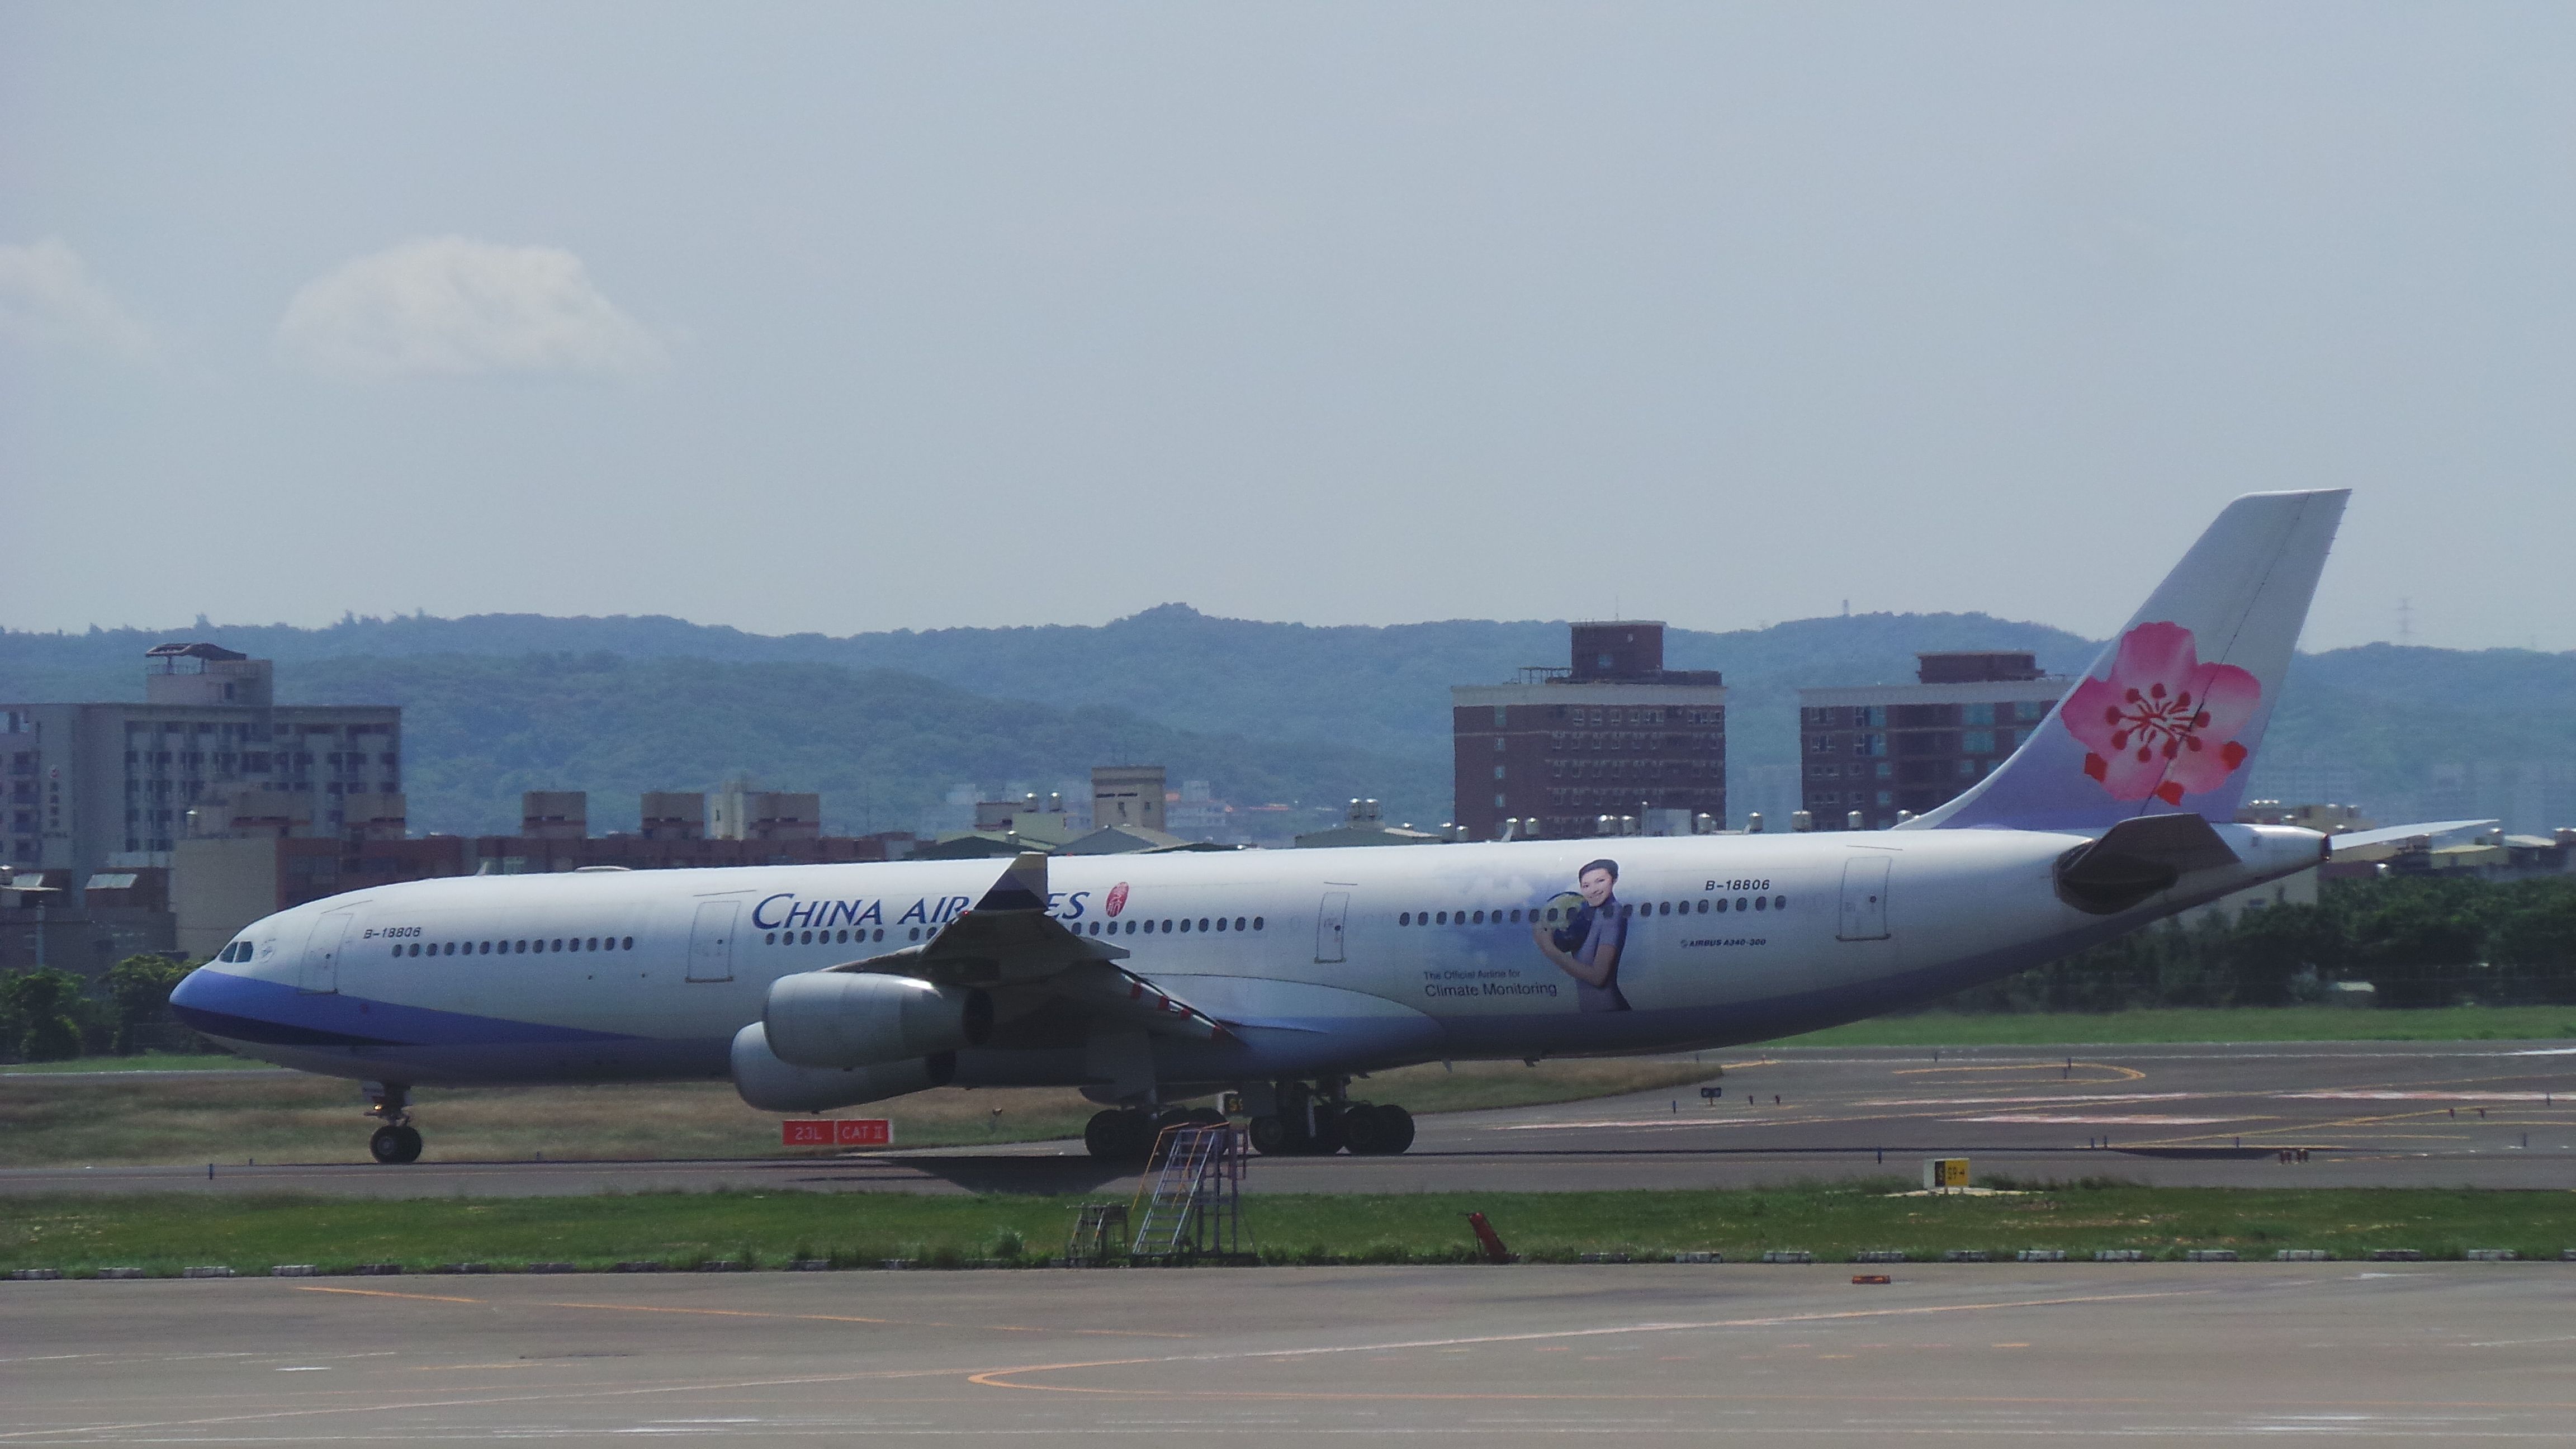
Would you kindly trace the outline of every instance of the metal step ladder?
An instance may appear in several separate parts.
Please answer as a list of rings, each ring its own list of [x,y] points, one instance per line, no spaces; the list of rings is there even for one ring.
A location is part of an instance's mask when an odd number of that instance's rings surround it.
[[[1129,1205],[1112,1203],[1089,1203],[1082,1206],[1077,1223],[1067,1244],[1065,1259],[1068,1266],[1098,1267],[1126,1254],[1129,1240],[1130,1214]]]
[[[1166,1128],[1159,1138],[1138,1195],[1132,1260],[1141,1263],[1180,1264],[1210,1261],[1248,1263],[1255,1261],[1241,1218],[1240,1189],[1249,1157],[1246,1129],[1227,1122],[1219,1125],[1188,1124]]]

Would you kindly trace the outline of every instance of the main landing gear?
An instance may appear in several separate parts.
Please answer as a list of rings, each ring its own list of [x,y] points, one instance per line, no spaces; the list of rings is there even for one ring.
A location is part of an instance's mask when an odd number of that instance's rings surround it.
[[[1404,1153],[1414,1143],[1415,1127],[1411,1114],[1399,1105],[1348,1101],[1345,1082],[1328,1082],[1319,1090],[1298,1082],[1283,1082],[1272,1085],[1273,1112],[1255,1116],[1248,1127],[1252,1147],[1266,1155],[1330,1155],[1344,1150],[1354,1155],[1392,1155]]]
[[[368,1147],[375,1161],[385,1164],[409,1164],[420,1158],[424,1144],[422,1134],[410,1124],[408,1084],[371,1082],[364,1084],[370,1104],[367,1115],[377,1118],[381,1123],[371,1136]]]
[[[1104,1110],[1094,1115],[1086,1126],[1084,1140],[1088,1154],[1096,1160],[1126,1164],[1148,1164],[1161,1133],[1170,1127],[1186,1125],[1222,1125],[1227,1118],[1212,1107],[1191,1109],[1168,1108],[1155,1112],[1134,1108]]]
[[[1252,1116],[1247,1127],[1251,1145],[1264,1155],[1393,1155],[1405,1152],[1413,1144],[1416,1125],[1402,1106],[1348,1101],[1345,1082],[1336,1080],[1317,1086],[1290,1081],[1269,1084],[1270,1110]],[[1165,1129],[1181,1125],[1220,1125],[1228,1119],[1211,1107],[1189,1109],[1167,1108],[1156,1111],[1134,1108],[1104,1110],[1092,1116],[1084,1132],[1085,1147],[1093,1159],[1107,1163],[1151,1166],[1154,1147]],[[1249,1091],[1258,1106],[1261,1092]]]

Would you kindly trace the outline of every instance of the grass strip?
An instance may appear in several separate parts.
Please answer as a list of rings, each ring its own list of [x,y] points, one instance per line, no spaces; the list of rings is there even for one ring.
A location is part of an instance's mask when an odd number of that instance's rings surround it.
[[[2576,1241],[2576,1193],[2517,1190],[2154,1188],[2095,1180],[2042,1186],[2019,1196],[1903,1197],[1893,1182],[1768,1190],[1266,1195],[1246,1200],[1246,1219],[1263,1260],[1277,1264],[1468,1263],[1476,1257],[1465,1214],[1481,1210],[1526,1261],[1572,1261],[1586,1253],[1626,1253],[1646,1261],[1679,1252],[1720,1252],[1729,1261],[1757,1260],[1765,1250],[1804,1249],[1829,1262],[1866,1250],[1902,1250],[1919,1261],[1970,1248],[2007,1260],[2024,1248],[2062,1249],[2073,1260],[2103,1249],[2139,1249],[2152,1259],[2178,1259],[2191,1249],[2233,1248],[2251,1259],[2281,1248],[2322,1249],[2350,1259],[2380,1248],[2413,1248],[2436,1260],[2490,1247],[2550,1260]],[[45,1267],[76,1273],[117,1265],[173,1274],[182,1266],[225,1265],[249,1275],[283,1262],[345,1270],[361,1263],[399,1262],[416,1271],[451,1262],[483,1262],[504,1270],[533,1262],[570,1262],[590,1269],[646,1259],[684,1270],[715,1259],[773,1268],[798,1258],[869,1268],[893,1258],[940,1266],[983,1260],[1038,1261],[1060,1252],[1082,1199],[1071,1197],[716,1192],[542,1198],[377,1200],[307,1195],[49,1195],[0,1198],[0,1268]]]
[[[2086,1045],[2277,1042],[2554,1040],[2576,1038],[2576,1005],[2362,1010],[2332,1007],[2160,1008],[2097,1013],[2028,1013],[1974,1014],[1936,1011],[1880,1017],[1768,1043],[1773,1046],[1885,1046]]]

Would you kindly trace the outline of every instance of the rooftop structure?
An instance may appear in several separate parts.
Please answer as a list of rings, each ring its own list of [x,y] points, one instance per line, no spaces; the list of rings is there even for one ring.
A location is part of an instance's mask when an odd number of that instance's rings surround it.
[[[1885,828],[1951,800],[2002,762],[2043,722],[2069,683],[2043,674],[2030,652],[1997,651],[1918,653],[1917,683],[1800,690],[1800,749],[1803,809],[1814,829]]]
[[[308,832],[337,835],[353,813],[372,821],[380,816],[377,797],[402,793],[401,710],[393,705],[274,705],[272,664],[208,642],[159,644],[144,654],[143,703],[29,703],[0,705],[0,764],[8,796],[0,806],[0,864],[20,869],[66,869],[78,884],[107,869],[167,866],[196,809],[216,797],[264,796],[273,815],[304,821]]]
[[[1455,820],[1473,838],[1560,838],[1604,833],[1603,821],[1667,810],[1725,821],[1725,691],[1720,671],[1664,668],[1665,625],[1659,621],[1587,621],[1569,625],[1570,664],[1525,667],[1516,684],[1452,687]]]

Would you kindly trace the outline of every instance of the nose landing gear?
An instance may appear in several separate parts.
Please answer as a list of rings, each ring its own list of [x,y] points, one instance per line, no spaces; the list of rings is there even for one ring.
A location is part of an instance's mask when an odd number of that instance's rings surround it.
[[[422,1134],[410,1124],[408,1084],[371,1082],[364,1085],[370,1104],[367,1115],[377,1118],[381,1123],[370,1137],[369,1149],[375,1161],[385,1164],[406,1164],[414,1162],[420,1157],[424,1144]]]

